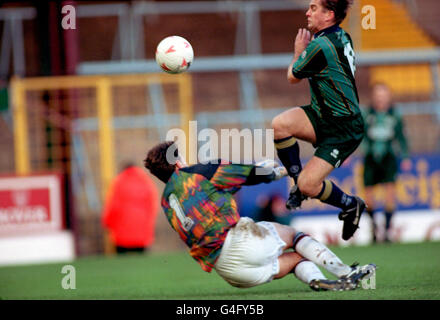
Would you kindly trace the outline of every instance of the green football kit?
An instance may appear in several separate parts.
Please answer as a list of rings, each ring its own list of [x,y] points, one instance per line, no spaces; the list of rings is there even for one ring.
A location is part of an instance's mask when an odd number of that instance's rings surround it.
[[[408,147],[404,132],[402,119],[400,114],[392,105],[387,111],[381,112],[375,110],[374,108],[370,107],[365,111],[366,132],[363,146],[365,150],[364,169],[364,183],[367,187],[382,183],[395,182],[398,169],[397,163],[398,153],[398,147],[400,147],[401,155],[404,159],[408,157]]]
[[[338,168],[348,156],[354,152],[361,142],[364,136],[364,121],[359,106],[359,99],[354,77],[355,67],[355,58],[352,41],[349,35],[336,24],[317,33],[293,66],[292,73],[297,79],[308,78],[311,92],[311,105],[302,106],[313,126],[318,141],[313,145],[316,149],[315,156],[323,159]]]

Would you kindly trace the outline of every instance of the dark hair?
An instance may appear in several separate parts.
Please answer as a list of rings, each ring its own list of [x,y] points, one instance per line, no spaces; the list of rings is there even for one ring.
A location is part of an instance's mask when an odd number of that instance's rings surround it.
[[[175,162],[178,157],[178,151],[177,144],[172,141],[167,141],[159,144],[150,149],[147,156],[144,160],[144,165],[152,174],[165,183],[169,180],[175,169]]]
[[[328,10],[333,11],[335,16],[335,21],[338,25],[339,24],[344,20],[347,14],[348,10],[351,5],[353,1],[354,0],[321,0],[321,2],[322,6]]]

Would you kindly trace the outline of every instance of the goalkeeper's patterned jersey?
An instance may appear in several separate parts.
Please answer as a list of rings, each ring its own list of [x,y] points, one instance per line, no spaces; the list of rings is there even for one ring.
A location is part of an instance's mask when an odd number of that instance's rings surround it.
[[[343,117],[356,115],[360,113],[359,104],[359,99],[354,77],[355,67],[355,59],[352,41],[349,35],[342,29],[339,26],[335,25],[317,33],[298,59],[294,64],[292,72],[297,79],[308,78],[310,84],[311,94],[311,106],[321,116]]]
[[[255,175],[255,165],[230,164],[223,162],[219,164],[196,165],[176,170],[167,183],[162,198],[162,206],[169,222],[189,248],[191,256],[198,261],[204,271],[210,272],[214,266],[229,229],[235,225],[240,218],[233,195],[244,184],[249,185],[264,182],[270,182],[273,178],[273,172],[269,175]]]

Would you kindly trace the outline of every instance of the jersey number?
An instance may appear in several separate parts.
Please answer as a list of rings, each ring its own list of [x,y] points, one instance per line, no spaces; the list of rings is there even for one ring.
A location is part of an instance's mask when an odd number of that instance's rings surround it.
[[[182,227],[185,231],[189,231],[193,225],[195,223],[194,222],[191,218],[187,217],[186,216],[182,207],[176,196],[172,193],[171,193],[169,197],[169,203],[171,207],[174,211],[182,226]]]
[[[349,63],[353,76],[356,70],[355,63],[355,56],[354,51],[350,43],[349,42],[345,44],[344,49],[344,54],[346,57]]]

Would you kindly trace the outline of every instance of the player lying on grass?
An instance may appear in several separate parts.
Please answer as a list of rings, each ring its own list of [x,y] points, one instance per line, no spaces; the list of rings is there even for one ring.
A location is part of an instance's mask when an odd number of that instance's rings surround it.
[[[255,223],[251,218],[240,217],[233,195],[242,186],[269,182],[279,179],[287,174],[284,167],[260,167],[255,165],[231,164],[220,160],[218,164],[199,164],[188,166],[178,153],[177,145],[173,142],[163,142],[152,148],[144,161],[145,166],[154,175],[166,184],[161,203],[170,224],[190,249],[190,254],[201,266],[204,271],[211,272],[213,268],[225,280],[233,286],[244,288],[259,285],[292,273],[315,290],[351,290],[356,288],[360,280],[370,274],[375,266],[371,264],[362,267],[346,265],[331,251],[325,246],[309,236],[290,227],[276,223],[266,222]],[[321,266],[340,279],[328,280],[316,265]],[[291,248],[295,251],[285,251]]]

